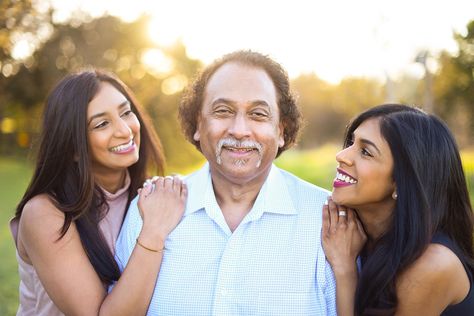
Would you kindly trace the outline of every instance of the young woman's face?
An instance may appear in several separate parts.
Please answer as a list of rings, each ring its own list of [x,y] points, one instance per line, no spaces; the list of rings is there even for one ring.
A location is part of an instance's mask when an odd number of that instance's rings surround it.
[[[393,158],[389,146],[383,137],[380,131],[379,119],[373,118],[365,121],[355,130],[352,136],[352,142],[350,142],[348,147],[339,152],[336,156],[338,164],[336,177],[333,183],[333,189],[332,198],[336,203],[357,209],[362,208],[383,209],[393,209],[395,202],[392,195],[395,190],[395,184],[392,177],[393,167]]]
[[[109,83],[102,82],[98,92],[89,104],[87,112],[88,138],[90,152],[92,156],[92,164],[93,172],[102,174],[112,172],[123,171],[130,166],[137,162],[139,158],[140,134],[140,124],[135,114],[132,112],[131,105],[124,95]]]

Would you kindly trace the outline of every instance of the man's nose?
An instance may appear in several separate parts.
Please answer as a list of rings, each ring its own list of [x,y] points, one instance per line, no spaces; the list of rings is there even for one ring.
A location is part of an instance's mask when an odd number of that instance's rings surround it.
[[[240,139],[251,136],[251,129],[249,124],[248,119],[244,114],[237,114],[232,121],[231,125],[228,130],[229,134],[237,139]]]

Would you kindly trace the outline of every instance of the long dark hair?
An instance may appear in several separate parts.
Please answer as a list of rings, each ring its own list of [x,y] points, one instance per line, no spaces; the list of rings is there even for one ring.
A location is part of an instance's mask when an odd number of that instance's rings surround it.
[[[77,227],[82,243],[92,265],[102,281],[107,285],[120,277],[120,271],[98,225],[109,209],[104,194],[97,184],[91,171],[91,159],[87,138],[87,106],[97,93],[102,82],[108,82],[127,98],[141,125],[140,138],[139,161],[128,168],[131,181],[128,193],[127,209],[130,202],[136,195],[137,190],[146,178],[148,171],[161,174],[165,165],[160,141],[144,112],[127,86],[112,74],[104,71],[91,69],[68,75],[57,84],[48,97],[43,114],[42,131],[40,135],[38,152],[33,177],[22,199],[17,207],[15,217],[20,218],[25,204],[33,197],[40,194],[48,194],[56,207],[64,213],[65,217],[58,239],[63,237],[74,220]]]
[[[396,278],[419,257],[427,247],[435,233],[442,232],[449,236],[460,248],[464,261],[468,268],[474,271],[473,229],[473,215],[466,182],[457,145],[447,126],[434,115],[429,115],[416,108],[397,104],[386,104],[371,108],[354,119],[347,128],[344,143],[346,148],[356,128],[363,122],[372,118],[378,118],[382,135],[390,147],[394,161],[393,176],[398,195],[393,213],[390,227],[376,242],[372,251],[365,250],[364,262],[356,292],[356,313],[360,315],[390,315],[395,313],[397,305]]]

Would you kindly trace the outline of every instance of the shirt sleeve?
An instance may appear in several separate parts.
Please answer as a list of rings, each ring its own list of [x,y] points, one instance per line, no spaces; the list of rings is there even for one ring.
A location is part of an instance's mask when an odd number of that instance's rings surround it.
[[[325,291],[326,309],[327,307],[326,315],[332,315],[336,316],[337,314],[336,297],[336,284],[334,275],[331,267],[328,261],[326,259],[325,266],[325,276],[326,286]]]
[[[136,239],[141,231],[143,223],[138,207],[138,195],[130,204],[129,208],[117,240],[115,250],[115,259],[122,273],[129,260],[136,243]]]

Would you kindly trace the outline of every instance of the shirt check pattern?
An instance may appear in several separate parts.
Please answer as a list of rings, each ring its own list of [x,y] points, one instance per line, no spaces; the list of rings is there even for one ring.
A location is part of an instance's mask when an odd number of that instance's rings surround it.
[[[185,179],[189,192],[185,213],[181,222],[168,237],[160,272],[147,315],[336,315],[334,276],[325,258],[321,244],[322,208],[328,192],[273,166],[251,210],[232,234],[215,199],[208,163],[204,167]],[[137,237],[141,230],[142,222],[135,199],[131,204],[116,245],[116,260],[123,271],[135,246]]]

